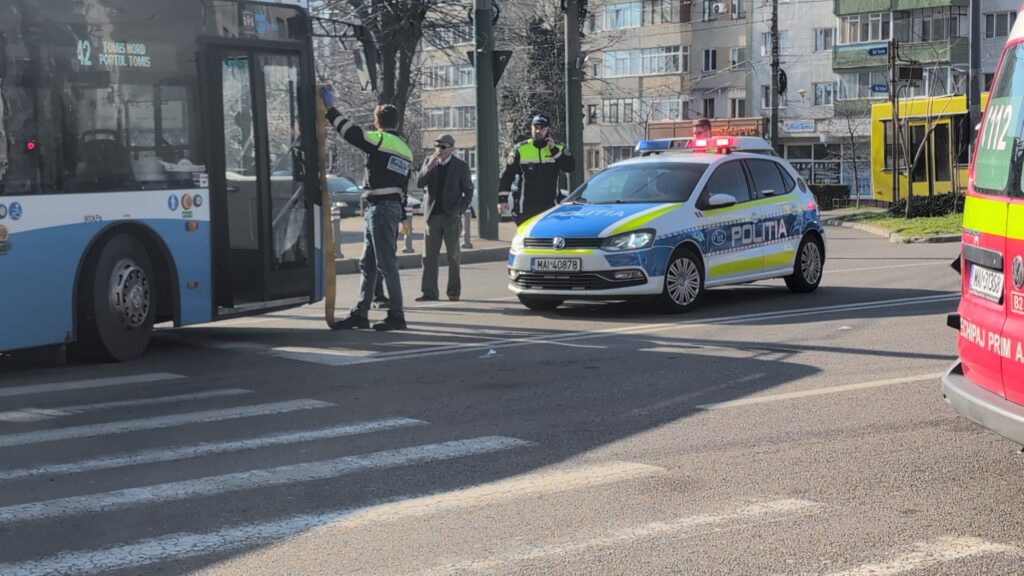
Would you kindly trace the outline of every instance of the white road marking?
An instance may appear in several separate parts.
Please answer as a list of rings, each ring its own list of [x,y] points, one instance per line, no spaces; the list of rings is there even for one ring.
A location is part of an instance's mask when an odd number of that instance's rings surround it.
[[[187,377],[182,375],[169,373],[150,373],[144,374],[53,383],[37,384],[4,388],[0,386],[0,397],[10,397],[89,389],[96,388],[152,383],[182,379]]]
[[[881,266],[858,268],[852,268],[835,270],[831,270],[826,267],[825,271],[829,274],[870,271],[894,269],[920,267],[941,266],[948,267],[951,261],[934,261],[932,262],[909,264]]]
[[[931,373],[927,374],[851,384],[806,390],[796,392],[757,396],[711,404],[698,405],[697,409],[712,410],[767,403],[852,391],[909,383],[925,381],[938,381],[945,373]]]
[[[886,562],[867,564],[850,570],[834,573],[829,576],[891,576],[907,572],[920,570],[943,563],[976,556],[994,554],[1008,554],[1018,556],[1024,555],[1024,550],[1018,547],[990,542],[981,539],[969,537],[947,537],[930,542],[914,544],[914,551]]]
[[[0,447],[18,446],[37,443],[86,438],[173,427],[182,425],[287,413],[302,410],[330,407],[332,403],[315,400],[296,400],[282,402],[180,414],[72,427],[21,433],[0,436]]]
[[[35,422],[65,416],[106,409],[148,406],[170,403],[200,400],[250,394],[251,390],[239,389],[220,389],[188,394],[177,395],[89,404],[46,408],[31,407],[5,412],[0,412],[0,422],[20,423]]]
[[[468,561],[453,563],[422,572],[425,575],[446,574],[464,574],[468,572],[478,572],[487,574],[515,572],[506,565],[544,558],[567,556],[595,549],[606,548],[628,544],[647,538],[663,536],[677,536],[683,533],[694,532],[706,527],[718,527],[719,525],[787,514],[815,512],[821,508],[819,504],[804,500],[786,499],[756,503],[722,514],[701,514],[685,517],[669,522],[654,522],[634,528],[619,530],[607,536],[583,541],[538,546],[528,551],[501,555],[486,560]]]
[[[632,463],[605,463],[570,469],[538,472],[482,485],[439,494],[406,497],[371,506],[312,515],[302,515],[204,533],[179,533],[97,551],[69,551],[47,558],[15,564],[0,565],[0,574],[7,576],[33,576],[41,574],[80,574],[136,568],[164,560],[179,559],[268,545],[314,529],[343,530],[475,507],[489,506],[536,495],[558,493],[601,486],[653,476],[665,472],[662,468]]]
[[[140,451],[124,454],[107,456],[67,463],[50,464],[28,468],[0,471],[0,482],[36,476],[66,474],[70,475],[90,471],[111,469],[155,463],[192,459],[210,455],[258,449],[267,447],[351,436],[415,426],[428,425],[425,421],[406,418],[393,418],[331,427],[306,431],[296,431],[235,441],[202,444]]]
[[[15,505],[0,508],[0,526],[8,526],[14,523],[92,513],[113,511],[141,505],[172,502],[250,489],[293,484],[337,477],[353,473],[447,460],[530,446],[531,442],[508,437],[492,436],[432,444],[352,456],[323,461],[280,466],[273,468],[247,471],[136,488]]]
[[[383,352],[359,356],[335,353],[329,348],[304,347],[300,349],[285,347],[265,349],[264,353],[293,360],[335,366],[368,363],[386,360],[400,360],[424,358],[468,352],[485,352],[490,349],[508,348],[547,343],[560,345],[573,341],[594,339],[626,334],[649,334],[682,329],[757,322],[783,318],[793,318],[865,310],[937,303],[959,299],[959,292],[927,296],[863,302],[810,308],[802,308],[724,317],[655,324],[632,324],[609,329],[545,334],[478,342],[471,342],[432,347],[427,350]]]

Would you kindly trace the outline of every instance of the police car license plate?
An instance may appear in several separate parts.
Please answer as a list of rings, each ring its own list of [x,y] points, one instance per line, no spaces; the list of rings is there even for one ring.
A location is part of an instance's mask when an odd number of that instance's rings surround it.
[[[532,261],[532,269],[536,272],[580,272],[582,269],[582,263],[580,258],[534,258]]]
[[[999,302],[1002,298],[1004,281],[1004,276],[1002,272],[974,264],[971,269],[970,291],[977,295],[995,302]]]

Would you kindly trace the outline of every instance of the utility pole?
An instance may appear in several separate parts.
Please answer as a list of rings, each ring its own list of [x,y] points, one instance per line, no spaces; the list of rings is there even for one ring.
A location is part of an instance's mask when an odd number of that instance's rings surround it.
[[[569,191],[575,190],[583,182],[583,135],[582,68],[580,29],[580,0],[564,0],[565,68],[566,103],[566,128],[567,146],[574,158],[575,168],[569,175]]]
[[[899,178],[900,174],[899,159],[899,144],[901,133],[899,121],[899,108],[898,95],[899,83],[897,69],[897,58],[898,40],[894,38],[889,41],[889,65],[890,87],[889,92],[892,114],[891,134],[892,138],[891,146],[892,168],[892,203],[898,202],[899,197]]]
[[[779,40],[778,17],[778,0],[772,0],[771,29],[771,84],[770,88],[771,96],[770,141],[773,148],[778,150],[779,140],[779,71],[780,67],[779,58]]]
[[[493,26],[493,12],[491,0],[475,0],[475,56],[477,123],[477,154],[478,216],[479,238],[498,241],[499,215],[497,211],[498,197],[498,177],[497,173],[499,162],[497,126],[497,99],[494,79],[493,56],[495,41]]]
[[[973,158],[973,152],[976,134],[976,129],[981,119],[980,93],[984,79],[981,69],[981,0],[970,0],[970,41],[968,102],[969,110],[970,132],[971,136],[970,143],[971,158]]]

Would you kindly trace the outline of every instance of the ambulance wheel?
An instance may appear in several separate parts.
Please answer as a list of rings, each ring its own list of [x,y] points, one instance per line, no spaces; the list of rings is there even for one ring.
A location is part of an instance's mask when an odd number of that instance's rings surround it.
[[[690,249],[680,248],[672,255],[666,268],[663,292],[659,298],[660,307],[667,313],[679,313],[688,312],[696,307],[704,292],[704,272],[702,263]]]
[[[140,241],[130,234],[120,233],[110,238],[103,246],[82,279],[78,302],[78,329],[77,342],[72,348],[76,356],[102,360],[127,361],[140,357],[151,339],[157,309],[155,276],[149,255]]]
[[[824,259],[824,253],[821,241],[813,235],[809,234],[804,236],[799,246],[794,267],[794,272],[785,278],[786,285],[793,293],[807,293],[816,290],[822,278]]]
[[[530,296],[520,294],[518,297],[519,301],[530,310],[539,312],[548,311],[552,311],[559,307],[565,300]]]

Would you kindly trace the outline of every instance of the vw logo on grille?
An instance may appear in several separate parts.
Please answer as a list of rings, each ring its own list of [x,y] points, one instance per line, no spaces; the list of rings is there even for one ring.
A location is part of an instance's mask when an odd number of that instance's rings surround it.
[[[1024,261],[1020,255],[1015,257],[1013,262],[1012,271],[1014,285],[1018,290],[1024,288]]]
[[[565,238],[561,237],[556,237],[552,239],[552,248],[555,250],[563,250],[566,246],[566,242]]]

